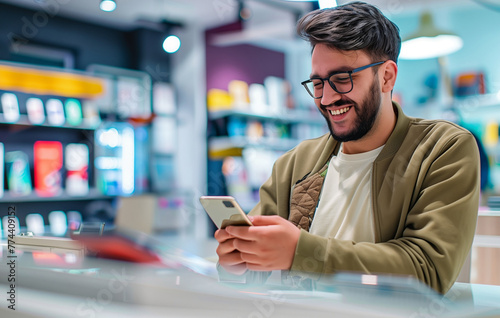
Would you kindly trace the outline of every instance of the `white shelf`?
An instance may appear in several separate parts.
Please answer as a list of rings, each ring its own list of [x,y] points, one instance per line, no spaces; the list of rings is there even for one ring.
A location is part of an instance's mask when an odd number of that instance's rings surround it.
[[[490,235],[475,235],[473,243],[474,248],[475,247],[481,247],[496,248],[500,248],[500,236]]]
[[[49,197],[43,197],[38,195],[34,189],[29,195],[21,196],[13,195],[8,191],[4,192],[4,194],[0,199],[0,203],[8,203],[31,202],[46,202],[69,201],[84,201],[88,200],[109,199],[114,197],[108,196],[103,194],[98,190],[94,188],[91,188],[88,194],[83,196],[70,196],[63,191],[60,195]]]
[[[500,216],[500,209],[488,208],[484,209],[480,209],[478,213],[479,216]]]
[[[264,137],[257,139],[252,139],[247,137],[241,136],[243,137],[214,137],[210,138],[209,145],[209,150],[216,151],[233,148],[259,147],[264,148],[281,151],[287,151],[291,149],[297,145],[300,141],[295,139],[285,138],[268,138]]]
[[[470,96],[463,97],[459,97],[455,98],[455,102],[458,108],[465,111],[471,111],[473,108],[496,107],[500,106],[500,93],[495,94],[486,94]]]
[[[66,123],[60,126],[53,125],[47,124],[49,123],[38,124],[34,124],[30,122],[27,115],[25,115],[21,114],[19,120],[15,122],[11,122],[6,120],[3,114],[0,114],[0,124],[15,125],[27,126],[34,127],[41,127],[60,128],[75,129],[90,130],[94,130],[96,129],[96,125],[91,125],[85,124],[85,119],[83,119],[83,121],[81,125],[73,126]]]
[[[251,111],[241,110],[222,110],[220,111],[209,112],[208,116],[210,120],[215,120],[221,118],[232,116],[244,117],[249,118],[263,120],[269,120],[278,122],[289,123],[301,123],[322,125],[325,124],[325,120],[318,112],[302,110],[290,110],[285,112],[277,113],[259,113]]]

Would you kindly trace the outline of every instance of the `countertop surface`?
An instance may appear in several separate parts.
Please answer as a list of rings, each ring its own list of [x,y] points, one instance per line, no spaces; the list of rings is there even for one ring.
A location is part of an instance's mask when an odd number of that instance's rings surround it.
[[[155,237],[155,242],[160,246],[161,262],[156,264],[142,264],[57,253],[17,251],[14,255],[8,252],[6,242],[2,244],[2,261],[0,265],[0,293],[5,296],[0,302],[0,317],[224,317],[433,317],[500,317],[500,286],[456,283],[444,297],[435,293],[421,284],[404,277],[390,277],[347,273],[333,276],[315,288],[307,290],[280,285],[275,272],[264,285],[229,284],[219,282],[215,268],[217,242],[213,239],[201,240],[166,235]],[[9,309],[8,299],[13,290],[16,311]],[[13,289],[9,280],[13,273],[16,280]],[[14,259],[14,266],[8,265]]]

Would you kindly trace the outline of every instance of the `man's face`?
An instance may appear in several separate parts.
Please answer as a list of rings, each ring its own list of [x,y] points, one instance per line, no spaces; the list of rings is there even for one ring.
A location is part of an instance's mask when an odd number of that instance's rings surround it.
[[[340,94],[333,90],[327,81],[324,85],[323,98],[315,99],[316,105],[326,120],[332,136],[338,141],[345,142],[360,139],[370,132],[376,120],[381,103],[381,92],[378,78],[371,68],[352,74],[353,84],[353,90],[346,94]],[[315,46],[312,56],[312,75],[325,78],[333,72],[340,71],[347,71],[378,61],[372,61],[367,54],[361,51],[341,51],[330,48],[323,44],[319,44]]]

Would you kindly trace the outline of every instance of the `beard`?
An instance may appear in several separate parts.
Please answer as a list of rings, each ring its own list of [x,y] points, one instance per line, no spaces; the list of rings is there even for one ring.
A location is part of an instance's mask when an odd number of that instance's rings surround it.
[[[379,84],[378,77],[376,77],[370,88],[369,93],[360,105],[352,100],[344,96],[339,100],[329,106],[336,106],[338,107],[346,105],[352,105],[352,109],[356,112],[357,116],[353,127],[349,132],[341,134],[336,133],[329,118],[329,114],[324,105],[321,105],[321,112],[326,120],[332,137],[339,142],[344,142],[358,140],[365,136],[372,128],[376,119],[377,118],[381,103],[381,94],[379,90]]]

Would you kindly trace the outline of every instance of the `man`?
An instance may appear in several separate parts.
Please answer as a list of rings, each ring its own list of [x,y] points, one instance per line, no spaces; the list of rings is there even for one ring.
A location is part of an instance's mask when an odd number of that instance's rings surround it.
[[[250,213],[254,227],[228,227],[217,232],[219,264],[224,271],[233,275],[275,270],[288,270],[292,272],[327,274],[343,271],[355,271],[374,274],[388,273],[414,276],[443,294],[453,285],[469,252],[475,230],[479,193],[479,160],[477,146],[471,134],[457,125],[443,121],[408,118],[391,98],[398,71],[397,62],[401,42],[398,28],[377,9],[369,4],[355,2],[343,6],[310,12],[298,22],[297,32],[312,44],[312,72],[309,79],[303,83],[328,123],[330,134],[303,142],[279,158],[274,165],[272,175],[260,189],[260,201]]]

